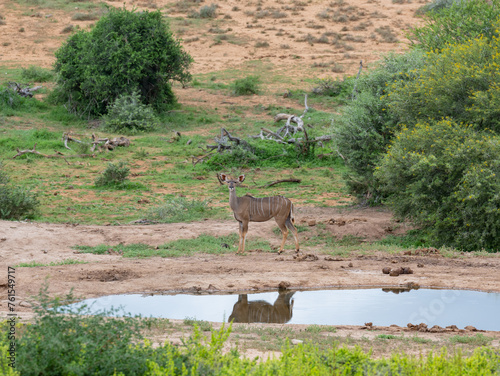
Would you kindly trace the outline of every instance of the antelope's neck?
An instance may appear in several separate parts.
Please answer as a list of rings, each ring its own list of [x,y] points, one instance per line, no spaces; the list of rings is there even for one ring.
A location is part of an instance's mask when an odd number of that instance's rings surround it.
[[[231,209],[234,211],[237,209],[238,205],[238,198],[236,194],[235,190],[231,190],[230,193],[229,201]]]

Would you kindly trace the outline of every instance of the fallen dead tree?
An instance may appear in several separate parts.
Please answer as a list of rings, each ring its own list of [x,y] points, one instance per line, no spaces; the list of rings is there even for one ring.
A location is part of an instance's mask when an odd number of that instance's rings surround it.
[[[250,135],[249,138],[275,142],[285,145],[294,145],[300,155],[305,156],[312,155],[315,145],[332,140],[333,135],[324,135],[312,138],[308,134],[306,127],[313,127],[310,125],[305,125],[303,119],[305,115],[310,109],[307,104],[307,94],[304,100],[305,109],[302,115],[298,116],[294,114],[279,113],[274,118],[275,123],[286,120],[286,124],[275,131],[262,127],[258,135]],[[192,161],[193,165],[209,160],[215,153],[222,153],[235,150],[238,147],[247,151],[253,154],[256,149],[251,144],[241,138],[235,136],[222,127],[220,136],[214,137],[215,144],[207,144],[205,148],[202,148],[205,154],[197,157],[193,156]],[[279,157],[274,155],[272,158]]]
[[[205,149],[201,149],[207,154],[205,154],[199,157],[192,157],[192,162],[195,166],[197,163],[204,162],[217,152],[221,153],[222,152],[233,149],[236,146],[240,146],[245,149],[253,152],[254,148],[246,141],[232,135],[225,128],[221,128],[221,133],[220,137],[214,137],[215,145],[206,145]]]
[[[66,155],[56,150],[54,150],[55,154],[43,154],[36,150],[37,143],[35,143],[32,149],[21,150],[17,147],[17,154],[13,156],[13,159],[25,154],[34,154],[39,155],[46,158],[78,158],[95,157],[95,154],[78,154]]]
[[[34,92],[42,88],[42,86],[37,86],[30,88],[29,86],[23,87],[19,83],[13,82],[8,82],[8,87],[14,91],[19,95],[23,97],[29,97],[29,98],[33,97],[33,92]]]
[[[286,124],[278,129],[276,132],[263,127],[258,135],[248,136],[251,138],[259,138],[263,140],[269,140],[284,144],[294,144],[308,150],[309,144],[313,144],[332,140],[332,135],[325,135],[313,138],[309,138],[303,118],[310,109],[307,104],[307,93],[304,100],[305,109],[302,115],[298,116],[293,114],[278,113],[274,118],[275,123],[286,120]],[[300,133],[304,135],[301,137],[295,136]],[[295,127],[292,123],[298,124]]]

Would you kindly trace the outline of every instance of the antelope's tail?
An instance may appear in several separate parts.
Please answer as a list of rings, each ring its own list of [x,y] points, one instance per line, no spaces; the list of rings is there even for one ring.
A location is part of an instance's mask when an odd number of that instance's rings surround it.
[[[295,222],[294,211],[294,207],[292,203],[291,206],[290,215],[289,215],[291,223],[294,224]]]

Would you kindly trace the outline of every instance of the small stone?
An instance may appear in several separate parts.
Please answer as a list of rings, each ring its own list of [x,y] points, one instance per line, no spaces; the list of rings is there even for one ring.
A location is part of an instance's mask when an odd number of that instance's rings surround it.
[[[389,274],[391,276],[399,276],[400,274],[400,270],[398,269],[393,269],[395,270],[391,270]]]
[[[389,267],[384,267],[382,270],[383,274],[389,274],[391,270],[391,268]]]

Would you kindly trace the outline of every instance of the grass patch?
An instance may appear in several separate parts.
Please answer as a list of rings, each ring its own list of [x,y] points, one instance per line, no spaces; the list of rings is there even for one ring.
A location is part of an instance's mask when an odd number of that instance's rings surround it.
[[[30,262],[16,264],[15,267],[39,267],[54,266],[67,265],[82,264],[86,264],[89,262],[79,260],[71,259],[65,259],[65,260],[58,262],[42,263],[34,261]]]
[[[236,253],[239,237],[236,233],[231,235],[218,237],[207,235],[201,235],[194,239],[181,239],[165,243],[157,247],[154,247],[144,244],[116,245],[118,246],[104,245],[99,245],[94,247],[86,246],[73,246],[78,250],[82,253],[105,254],[119,254],[125,257],[136,257],[140,258],[151,257],[180,257],[203,253],[208,254],[217,254]],[[247,241],[247,250],[256,249],[268,252],[272,251],[268,242],[251,239]]]
[[[458,335],[450,337],[449,341],[452,343],[459,344],[467,344],[475,346],[485,346],[489,345],[493,338],[487,337],[480,333],[479,333],[474,336],[462,336]]]

